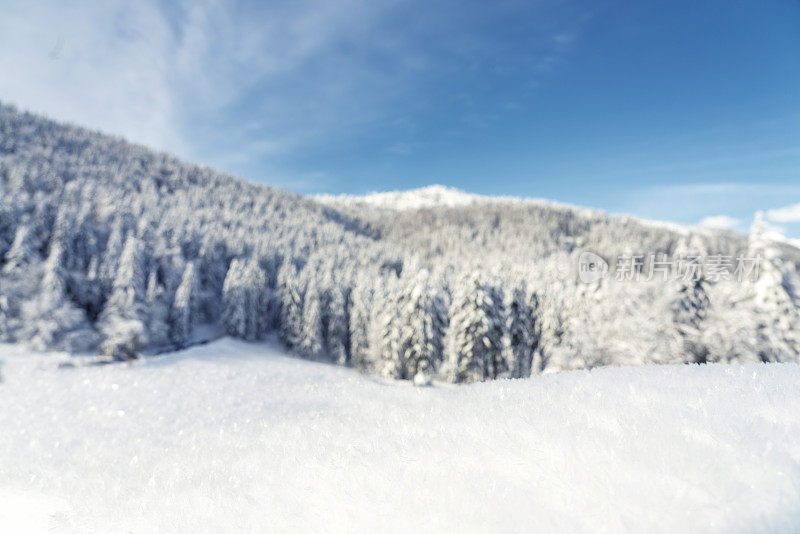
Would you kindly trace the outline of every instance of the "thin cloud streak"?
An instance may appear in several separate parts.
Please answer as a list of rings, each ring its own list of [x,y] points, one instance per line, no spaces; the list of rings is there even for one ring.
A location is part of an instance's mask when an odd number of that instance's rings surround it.
[[[791,205],[780,208],[768,210],[766,215],[771,220],[777,222],[789,223],[800,222],[800,203]]]
[[[0,72],[6,73],[0,78],[0,99],[60,119],[124,135],[136,141],[180,152],[188,147],[179,132],[175,92],[171,82],[169,51],[175,44],[170,29],[160,10],[148,2],[127,3],[110,1],[102,10],[86,2],[67,3],[33,2],[4,6],[0,24]]]
[[[238,162],[234,169],[264,170],[266,159],[297,158],[310,148],[387,126],[414,122],[414,116],[435,105],[436,88],[458,74],[490,65],[502,72],[530,68],[532,84],[564,55],[575,39],[576,27],[530,28],[542,43],[536,56],[515,57],[509,47],[473,30],[484,23],[479,14],[448,4],[437,8],[449,16],[426,16],[430,8],[419,2],[348,0],[340,2],[305,1],[265,5],[219,1],[163,3],[154,0],[64,3],[52,1],[7,6],[0,22],[0,71],[15,74],[0,78],[0,99],[27,109],[127,137],[132,140],[210,164]],[[308,169],[298,169],[297,176],[310,176]],[[392,141],[397,147],[404,138]]]

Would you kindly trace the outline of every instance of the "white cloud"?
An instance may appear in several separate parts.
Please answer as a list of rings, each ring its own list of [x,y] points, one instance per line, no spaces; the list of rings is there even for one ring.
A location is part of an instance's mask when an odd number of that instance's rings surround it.
[[[742,223],[739,219],[724,215],[718,215],[714,216],[708,216],[702,219],[697,225],[708,228],[732,230],[738,227]]]
[[[174,48],[174,38],[163,14],[152,3],[111,1],[101,9],[87,3],[26,2],[4,7],[0,26],[0,97],[5,101],[58,118],[125,135],[140,142],[179,151],[185,147],[176,126],[175,93],[171,85],[170,49]]]
[[[311,53],[316,41],[325,41],[324,24],[304,24],[302,19],[287,14],[270,18],[268,22],[253,20],[236,12],[235,6],[211,1],[166,7],[155,0],[132,2],[113,0],[103,3],[80,1],[72,3],[56,1],[18,3],[4,8],[0,25],[0,99],[61,120],[67,120],[192,157],[193,134],[185,125],[196,117],[222,109],[233,102],[257,80],[301,62],[303,53]],[[262,141],[257,146],[275,146],[278,142]],[[302,28],[292,28],[289,20],[296,21]]]
[[[774,241],[791,243],[793,241],[787,237],[787,230],[785,227],[773,224],[764,219],[764,212],[760,210],[755,213],[754,220],[754,226],[758,220],[761,219],[762,229],[763,236],[768,239]],[[751,226],[751,232],[753,230]]]
[[[761,209],[765,206],[778,205],[787,198],[797,198],[800,194],[800,185],[775,183],[721,183],[693,183],[669,185],[658,185],[635,188],[620,196],[619,204],[612,211],[648,217],[652,219],[691,223],[697,220],[699,225],[719,228],[730,228],[740,231],[747,231],[754,212]],[[796,229],[789,224],[789,228],[779,228],[778,231],[796,238]],[[777,222],[790,222],[771,218],[773,210],[767,213],[767,218]],[[725,214],[724,218],[718,214]]]
[[[769,239],[775,241],[789,241],[786,228],[778,225],[773,225],[766,222],[764,229],[764,236]]]
[[[781,208],[768,210],[766,215],[769,220],[777,222],[787,223],[800,222],[800,203],[787,206]]]
[[[456,4],[358,0],[251,3],[217,0],[163,2],[158,0],[109,0],[105,2],[45,0],[4,6],[0,28],[0,98],[5,103],[116,134],[205,163],[264,170],[263,166],[241,163],[307,154],[309,144],[335,141],[347,134],[369,128],[411,130],[415,113],[424,114],[428,88],[483,65],[504,72],[530,72],[533,78],[567,51],[582,21],[550,23],[529,30],[541,42],[532,58],[480,29],[491,12],[454,16]],[[399,133],[385,145],[400,147],[396,140],[408,138]],[[308,179],[308,169],[290,173]]]
[[[366,35],[387,18],[392,2],[380,4],[362,0],[344,0],[335,3],[311,1],[245,7],[234,2],[176,2],[168,5],[154,0],[96,2],[47,0],[4,6],[0,24],[0,98],[22,108],[112,133],[190,158],[206,158],[210,149],[225,152],[214,155],[217,162],[298,150],[313,134],[375,118],[379,104],[403,86],[391,74],[395,69],[368,69],[355,55],[339,51],[341,42],[373,39]],[[390,60],[401,61],[411,53],[404,42],[369,43],[383,48]]]

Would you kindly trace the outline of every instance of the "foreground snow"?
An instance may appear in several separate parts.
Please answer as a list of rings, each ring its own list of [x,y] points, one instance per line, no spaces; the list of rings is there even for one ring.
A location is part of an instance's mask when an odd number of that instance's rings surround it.
[[[23,529],[114,532],[209,531],[464,531],[793,531],[800,527],[800,365],[774,365],[613,368],[459,387],[414,388],[406,384],[384,384],[346,369],[285,357],[277,348],[224,340],[141,364],[56,369],[57,357],[26,355],[14,347],[0,346],[3,379],[0,393],[0,531]]]

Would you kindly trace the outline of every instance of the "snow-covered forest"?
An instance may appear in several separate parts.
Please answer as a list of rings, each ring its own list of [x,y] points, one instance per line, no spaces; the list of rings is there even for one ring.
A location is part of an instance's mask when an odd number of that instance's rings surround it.
[[[253,341],[274,334],[294,353],[304,358],[327,360],[384,377],[427,382],[432,379],[469,382],[612,364],[800,361],[800,254],[792,246],[767,240],[758,220],[750,236],[649,222],[536,201],[478,198],[404,205],[405,209],[347,198],[309,199],[275,188],[250,184],[228,175],[104,135],[0,106],[0,341],[79,353],[96,352],[111,358],[126,359],[183,348],[214,332]],[[586,249],[604,257],[760,257],[758,276],[739,281],[727,276],[669,277],[635,281],[605,277],[586,284],[574,276],[579,254]],[[654,269],[653,259],[636,267],[643,272]]]

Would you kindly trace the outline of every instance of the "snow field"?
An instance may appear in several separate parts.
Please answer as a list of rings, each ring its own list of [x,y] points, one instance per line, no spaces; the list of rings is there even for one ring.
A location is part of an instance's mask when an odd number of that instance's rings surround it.
[[[252,344],[226,339],[141,363],[57,369],[58,356],[27,355],[18,347],[0,345],[3,363],[0,402],[0,531],[202,532],[324,532],[413,531],[513,532],[548,531],[595,532],[667,532],[796,531],[800,526],[800,367],[795,364],[621,367],[547,375],[529,379],[460,386],[413,387],[407,383],[384,383],[344,368],[287,357],[273,344]]]

